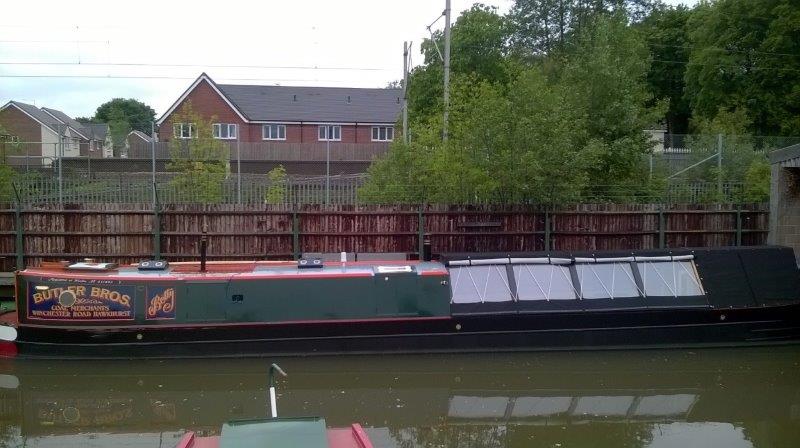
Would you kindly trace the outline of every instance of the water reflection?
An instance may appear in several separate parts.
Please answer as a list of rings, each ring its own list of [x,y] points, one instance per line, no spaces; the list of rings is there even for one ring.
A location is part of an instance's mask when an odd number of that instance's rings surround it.
[[[279,362],[291,374],[280,386],[279,409],[283,415],[324,415],[330,427],[361,421],[379,448],[444,447],[751,447],[800,446],[800,348],[787,347],[774,349],[527,354],[312,358],[286,358]],[[266,415],[267,359],[110,362],[0,362],[0,432],[3,446],[54,447],[90,446],[173,447],[185,428],[215,435],[225,420]]]

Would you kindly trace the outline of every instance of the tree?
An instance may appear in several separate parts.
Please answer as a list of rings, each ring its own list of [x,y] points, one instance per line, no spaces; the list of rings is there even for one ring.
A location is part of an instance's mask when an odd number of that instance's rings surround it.
[[[696,7],[688,23],[691,51],[686,73],[687,93],[695,119],[713,119],[720,110],[746,109],[751,124],[747,132],[756,135],[800,135],[800,41],[797,37],[800,30],[800,13],[795,0],[754,0],[746,2],[735,0],[721,0],[713,3],[704,3]]]
[[[229,171],[228,153],[227,148],[220,140],[214,138],[212,132],[212,123],[217,117],[206,120],[192,109],[191,101],[187,101],[175,114],[174,122],[192,124],[192,138],[186,139],[174,139],[170,141],[170,161],[166,167],[176,174],[169,185],[174,189],[177,200],[186,202],[217,203],[222,201],[224,193],[223,184]]]
[[[121,108],[112,108],[109,112],[107,119],[107,123],[109,127],[109,132],[112,140],[113,152],[115,157],[119,156],[125,146],[127,136],[132,130],[131,125]]]
[[[621,14],[631,21],[641,21],[660,3],[656,0],[516,0],[509,14],[509,20],[513,28],[511,39],[516,52],[524,57],[537,58],[563,51],[571,37],[580,34],[585,26],[592,23],[597,16],[604,15]]]
[[[155,119],[155,111],[150,107],[144,103],[134,99],[114,98],[98,107],[92,120],[96,122],[106,123],[110,123],[115,120],[123,120],[127,122],[131,129],[141,131],[148,135],[151,133],[151,124]]]
[[[543,64],[517,71],[508,83],[488,80],[476,73],[454,75],[452,82],[451,133],[447,146],[440,141],[441,115],[432,115],[413,124],[414,140],[408,145],[395,141],[386,158],[371,166],[369,180],[360,193],[360,199],[375,202],[570,202],[586,194],[615,199],[634,196],[642,184],[643,157],[652,147],[641,130],[663,113],[663,108],[647,106],[652,97],[647,92],[645,78],[649,66],[646,48],[640,36],[619,17],[600,18],[590,26],[585,27],[567,59],[557,58],[551,63],[563,65],[553,76]],[[626,186],[621,193],[610,188],[610,184]]]
[[[642,37],[636,30],[628,27],[624,15],[608,16],[600,16],[591,24],[586,26],[575,39],[575,50],[569,55],[560,80],[560,85],[567,107],[578,115],[574,120],[576,144],[583,148],[581,156],[591,161],[587,174],[596,191],[603,192],[612,186],[624,193],[630,188],[629,184],[643,184],[640,171],[643,157],[653,147],[642,130],[649,128],[663,116],[665,105],[658,102],[652,107],[652,96],[647,89],[646,78],[650,63],[646,46]]]
[[[509,29],[505,18],[497,13],[496,8],[475,3],[472,8],[462,13],[451,28],[451,76],[472,74],[482,80],[505,83],[509,80],[507,62],[505,58]],[[443,62],[440,55],[444,48],[444,37],[442,31],[436,31],[430,39],[425,39],[421,45],[421,51],[424,56],[424,64],[411,70],[409,84],[409,105],[411,120],[425,121],[429,115],[437,114],[441,109],[443,92]]]
[[[9,142],[11,135],[0,125],[0,203],[10,201],[14,199],[12,183],[16,174],[14,170],[7,164],[7,153],[13,149],[14,143]]]
[[[285,201],[287,189],[287,173],[283,165],[279,165],[267,173],[267,176],[269,183],[265,199],[266,203],[271,204],[281,204]]]
[[[685,83],[684,79],[690,51],[688,39],[687,23],[691,15],[691,10],[682,5],[677,7],[657,8],[637,26],[641,33],[646,39],[652,61],[647,77],[648,89],[656,100],[668,101],[668,107],[665,118],[668,133],[684,134],[688,133],[691,111],[685,91]]]

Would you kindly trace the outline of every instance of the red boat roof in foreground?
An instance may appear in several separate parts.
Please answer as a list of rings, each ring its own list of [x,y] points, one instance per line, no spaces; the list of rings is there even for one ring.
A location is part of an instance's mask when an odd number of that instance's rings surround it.
[[[327,448],[373,448],[371,441],[361,425],[356,423],[351,425],[350,428],[331,428],[326,430],[327,442]],[[197,437],[194,432],[187,432],[181,439],[175,448],[220,448],[220,436],[201,437]],[[301,447],[304,448],[326,448],[324,447]]]

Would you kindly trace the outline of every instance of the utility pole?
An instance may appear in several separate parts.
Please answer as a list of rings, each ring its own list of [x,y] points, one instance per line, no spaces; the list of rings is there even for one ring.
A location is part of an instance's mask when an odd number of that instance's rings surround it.
[[[403,97],[402,126],[403,140],[405,144],[409,144],[408,127],[408,60],[409,46],[407,41],[404,41],[403,60]]]
[[[443,100],[444,104],[443,123],[443,140],[446,144],[448,137],[449,99],[450,57],[450,51],[451,29],[450,25],[451,13],[451,0],[446,0],[446,7],[444,12],[445,18],[445,24],[444,35],[445,41],[444,58],[444,89]]]

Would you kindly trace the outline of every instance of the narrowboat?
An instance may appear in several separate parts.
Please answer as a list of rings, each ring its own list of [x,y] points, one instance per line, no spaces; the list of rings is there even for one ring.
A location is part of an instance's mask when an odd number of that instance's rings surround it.
[[[479,254],[441,254],[437,260],[349,261],[326,262],[322,260],[176,263],[152,260],[129,266],[90,262],[49,264],[16,273],[17,313],[1,317],[18,331],[13,346],[6,345],[1,352],[30,358],[97,357],[184,357],[363,353],[599,349],[782,344],[800,341],[800,277],[795,256],[790,247],[749,247],[622,251]],[[15,338],[0,332],[4,339]]]

